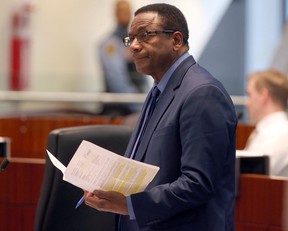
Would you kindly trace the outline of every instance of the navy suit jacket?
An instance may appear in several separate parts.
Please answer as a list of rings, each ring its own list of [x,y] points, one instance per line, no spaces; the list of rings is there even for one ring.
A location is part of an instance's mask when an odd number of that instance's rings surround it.
[[[130,220],[128,216],[120,216],[120,231],[136,231],[140,230],[151,231],[157,230],[178,231],[234,231],[235,172],[235,142],[237,119],[233,103],[221,83],[203,68],[196,63],[191,55],[182,62],[172,75],[165,89],[160,96],[157,104],[134,158],[139,161],[159,166],[160,170],[144,192],[131,195],[131,198],[136,220]],[[138,123],[127,147],[126,156],[130,156],[139,128]]]

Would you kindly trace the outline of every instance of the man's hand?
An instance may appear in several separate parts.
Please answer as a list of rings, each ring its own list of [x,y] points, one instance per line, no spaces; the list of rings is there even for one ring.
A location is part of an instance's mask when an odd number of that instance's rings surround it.
[[[96,190],[92,193],[84,191],[85,200],[85,204],[96,209],[100,211],[110,212],[119,214],[124,215],[128,215],[128,210],[126,202],[126,197],[122,194],[118,192],[112,191],[106,191]]]

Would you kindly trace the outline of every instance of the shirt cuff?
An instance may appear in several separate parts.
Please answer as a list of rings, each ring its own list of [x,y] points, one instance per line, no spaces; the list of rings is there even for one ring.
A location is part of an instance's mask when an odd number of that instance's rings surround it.
[[[131,196],[127,196],[126,199],[128,209],[128,213],[130,218],[130,220],[135,220],[136,218],[133,207],[132,203]]]

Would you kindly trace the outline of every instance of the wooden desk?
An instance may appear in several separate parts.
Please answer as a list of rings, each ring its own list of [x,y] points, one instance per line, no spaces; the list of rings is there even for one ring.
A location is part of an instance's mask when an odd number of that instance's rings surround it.
[[[0,172],[0,181],[1,185],[0,196],[0,218],[1,216],[0,227],[0,231],[32,231],[34,223],[35,213],[44,174],[45,159],[16,158],[11,160],[10,164],[8,166],[4,171]]]
[[[236,223],[236,231],[288,231],[288,178],[280,177],[272,177],[261,175],[244,174],[240,176],[239,192],[239,196],[236,201],[235,215]]]

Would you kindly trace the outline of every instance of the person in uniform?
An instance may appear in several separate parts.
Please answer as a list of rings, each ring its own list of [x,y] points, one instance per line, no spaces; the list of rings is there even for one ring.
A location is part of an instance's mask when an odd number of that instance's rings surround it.
[[[102,65],[105,79],[106,92],[117,93],[146,93],[148,90],[148,81],[146,76],[141,74],[136,71],[135,65],[132,60],[131,54],[128,48],[123,45],[123,38],[127,36],[127,30],[129,23],[131,19],[131,8],[129,2],[124,0],[117,0],[115,7],[115,13],[117,24],[115,29],[100,45],[100,61]],[[128,114],[132,113],[137,112],[141,109],[141,105],[132,104],[126,105],[116,105],[112,105],[106,106],[106,111],[112,112],[110,111],[116,112],[122,114]]]

